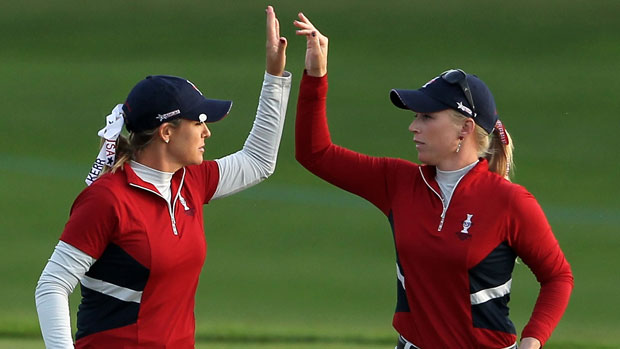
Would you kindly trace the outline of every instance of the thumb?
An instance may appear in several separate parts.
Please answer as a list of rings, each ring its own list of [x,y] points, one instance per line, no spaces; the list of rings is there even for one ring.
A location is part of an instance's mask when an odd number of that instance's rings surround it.
[[[318,50],[315,52],[320,52],[320,44],[319,37],[317,31],[312,31],[308,38],[308,48],[312,48],[314,50]]]
[[[284,55],[287,47],[288,43],[287,39],[284,37],[280,37],[278,44],[277,53],[279,55]]]

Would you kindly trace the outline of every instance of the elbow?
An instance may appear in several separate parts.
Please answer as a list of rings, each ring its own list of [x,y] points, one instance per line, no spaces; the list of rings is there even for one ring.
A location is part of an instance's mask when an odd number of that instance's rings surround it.
[[[295,157],[296,161],[304,167],[307,168],[311,166],[312,160],[312,153],[308,150],[300,146],[296,146],[295,153]]]
[[[273,164],[270,164],[264,167],[260,176],[261,180],[264,180],[268,178],[275,173],[276,165],[275,161]]]
[[[566,282],[570,283],[571,287],[574,287],[574,276],[571,269],[569,267],[562,275],[562,276],[566,281]]]
[[[560,273],[556,276],[556,279],[570,286],[570,290],[572,291],[574,287],[574,276],[571,268],[567,261],[564,267]]]
[[[47,292],[52,288],[54,287],[53,284],[49,278],[44,272],[40,277],[38,280],[34,290],[35,301],[38,303],[39,299]]]
[[[309,161],[308,157],[302,155],[298,153],[296,153],[295,160],[303,167],[307,169],[309,169],[310,165],[310,161]]]
[[[45,296],[51,294],[59,294],[68,297],[72,290],[67,287],[67,286],[56,280],[51,279],[47,279],[41,278],[36,285],[34,295],[37,306]]]
[[[296,149],[295,156],[295,160],[299,163],[303,165],[304,161],[304,158],[301,153],[297,150]]]
[[[295,157],[296,161],[306,169],[311,172],[315,172],[313,170],[317,165],[321,158],[324,153],[324,151],[313,152],[308,150],[304,150],[303,148],[296,148]]]
[[[260,182],[266,179],[275,173],[276,165],[277,161],[276,158],[268,160],[257,158],[252,157],[253,167],[255,172],[254,176],[259,179],[257,180]]]

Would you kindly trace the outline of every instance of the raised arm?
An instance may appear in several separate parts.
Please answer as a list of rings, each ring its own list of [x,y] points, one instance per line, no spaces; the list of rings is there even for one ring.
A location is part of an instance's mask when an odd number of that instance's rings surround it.
[[[235,153],[216,160],[219,168],[219,181],[213,199],[230,195],[240,191],[258,183],[270,176],[275,170],[277,156],[285,118],[292,77],[290,73],[285,71],[287,39],[279,35],[279,22],[273,9],[270,5],[266,11],[266,69],[255,120],[251,131],[242,149]]]
[[[299,19],[293,23],[298,28],[297,35],[306,36],[307,44],[305,62],[305,72],[302,78],[298,100],[295,133],[295,144],[296,160],[312,173],[334,185],[364,198],[371,202],[387,215],[390,209],[388,183],[388,178],[398,166],[399,160],[384,158],[373,157],[355,152],[332,143],[327,122],[326,104],[328,87],[327,78],[327,65],[328,39],[310,22],[306,16],[300,13]]]

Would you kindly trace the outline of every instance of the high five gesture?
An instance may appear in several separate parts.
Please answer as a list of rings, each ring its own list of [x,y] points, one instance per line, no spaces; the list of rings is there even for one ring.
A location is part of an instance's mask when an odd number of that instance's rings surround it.
[[[294,21],[294,25],[299,29],[296,32],[297,35],[304,35],[307,39],[307,46],[305,60],[305,68],[309,76],[322,77],[327,73],[327,70],[328,38],[320,33],[304,14],[300,12],[298,15],[299,19]]]

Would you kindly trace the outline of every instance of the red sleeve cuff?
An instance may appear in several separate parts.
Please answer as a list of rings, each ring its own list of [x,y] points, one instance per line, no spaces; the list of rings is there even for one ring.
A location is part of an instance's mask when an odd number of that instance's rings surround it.
[[[327,93],[328,83],[328,74],[321,77],[316,77],[308,75],[305,69],[302,77],[300,89],[304,92],[300,94],[300,98],[307,99],[315,99],[319,97],[325,97]]]

